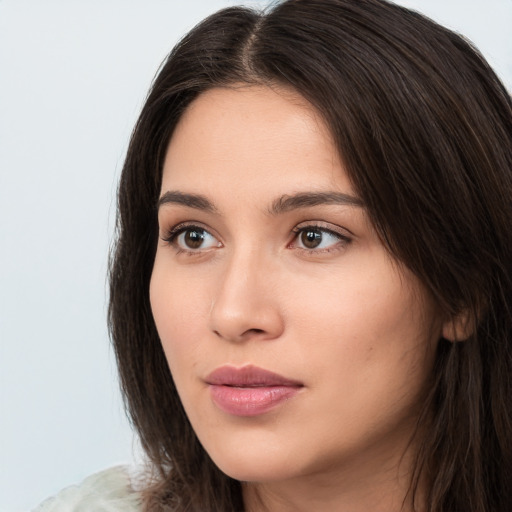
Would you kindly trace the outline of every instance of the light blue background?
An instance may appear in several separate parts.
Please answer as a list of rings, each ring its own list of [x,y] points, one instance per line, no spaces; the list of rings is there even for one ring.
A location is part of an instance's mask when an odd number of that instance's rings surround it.
[[[28,510],[47,496],[99,469],[138,458],[138,452],[120,402],[113,359],[106,330],[106,265],[115,209],[115,189],[129,135],[154,73],[175,42],[200,19],[219,8],[239,3],[225,0],[189,0],[185,2],[157,0],[0,0],[0,512]],[[512,0],[404,0],[399,3],[416,8],[468,36],[482,51],[512,90]],[[257,6],[265,2],[245,2]]]

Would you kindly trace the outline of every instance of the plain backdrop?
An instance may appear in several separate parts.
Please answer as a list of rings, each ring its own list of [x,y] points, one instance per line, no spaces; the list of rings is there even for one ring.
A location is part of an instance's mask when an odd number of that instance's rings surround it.
[[[185,2],[167,0],[0,0],[0,512],[28,511],[42,499],[96,471],[115,464],[129,463],[138,458],[138,450],[120,402],[115,367],[106,329],[106,264],[115,213],[115,190],[129,135],[156,69],[177,40],[200,19],[219,8],[239,3],[225,0],[189,0]],[[469,37],[480,48],[512,91],[512,0],[405,0],[398,2],[413,7]],[[265,1],[244,4],[263,6]]]

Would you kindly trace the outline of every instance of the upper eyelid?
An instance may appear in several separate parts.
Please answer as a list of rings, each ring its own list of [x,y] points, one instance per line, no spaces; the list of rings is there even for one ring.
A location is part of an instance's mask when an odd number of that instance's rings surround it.
[[[217,232],[202,222],[194,220],[184,221],[173,224],[169,227],[164,227],[159,224],[160,238],[165,241],[169,241],[175,238],[182,232],[191,228],[198,228],[203,230],[223,244],[222,240]],[[322,220],[317,219],[315,220],[308,220],[298,223],[291,229],[291,233],[295,236],[301,231],[308,228],[316,229],[331,233],[342,238],[349,238],[356,237],[352,231],[345,227]]]
[[[306,229],[309,227],[331,232],[340,236],[353,237],[357,236],[349,229],[345,227],[334,224],[330,222],[318,220],[311,220],[299,223],[294,227],[292,231],[296,232],[300,230]]]
[[[202,222],[193,220],[194,221],[184,221],[176,223],[169,223],[169,227],[166,227],[165,224],[159,224],[159,230],[168,233],[175,233],[188,228],[192,228],[196,227],[206,231],[214,236],[215,236],[211,229]]]
[[[180,234],[189,229],[197,228],[206,232],[211,236],[220,242],[219,236],[209,228],[203,225],[199,222],[182,222],[170,227],[164,229],[160,228],[160,238],[163,240],[168,242],[177,238]]]
[[[294,237],[291,243],[294,244],[296,239],[297,239],[299,234],[305,231],[309,228],[313,230],[321,231],[326,233],[336,238],[344,243],[352,242],[352,238],[353,237],[341,232],[341,230],[335,230],[323,227],[316,225],[310,225],[312,224],[301,227],[295,228],[292,232]]]

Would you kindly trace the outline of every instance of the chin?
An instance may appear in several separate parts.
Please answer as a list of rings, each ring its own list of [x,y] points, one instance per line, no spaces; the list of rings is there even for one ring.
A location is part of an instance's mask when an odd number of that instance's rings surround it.
[[[264,443],[255,441],[245,443],[239,442],[236,438],[226,443],[218,442],[206,446],[208,454],[215,464],[223,473],[236,480],[250,482],[268,482],[286,479],[292,477],[289,469],[294,468],[293,474],[298,473],[297,468],[303,466],[298,459],[285,451],[282,442],[280,447],[270,440]]]
[[[219,465],[214,461],[221,471],[230,477],[238,481],[245,482],[257,482],[261,483],[270,482],[275,482],[281,480],[285,480],[293,476],[286,473],[289,469],[288,464],[280,464],[270,459],[255,461],[250,457],[243,461],[239,460],[234,461],[222,461]],[[239,455],[238,459],[242,458]]]

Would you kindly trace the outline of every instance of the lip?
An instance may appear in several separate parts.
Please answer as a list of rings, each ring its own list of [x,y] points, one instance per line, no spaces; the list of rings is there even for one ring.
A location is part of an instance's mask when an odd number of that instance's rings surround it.
[[[222,411],[235,416],[257,416],[270,411],[281,405],[298,393],[303,386],[301,382],[284,377],[280,375],[255,366],[249,365],[238,368],[228,365],[218,368],[208,375],[205,380],[209,387],[212,400]]]

